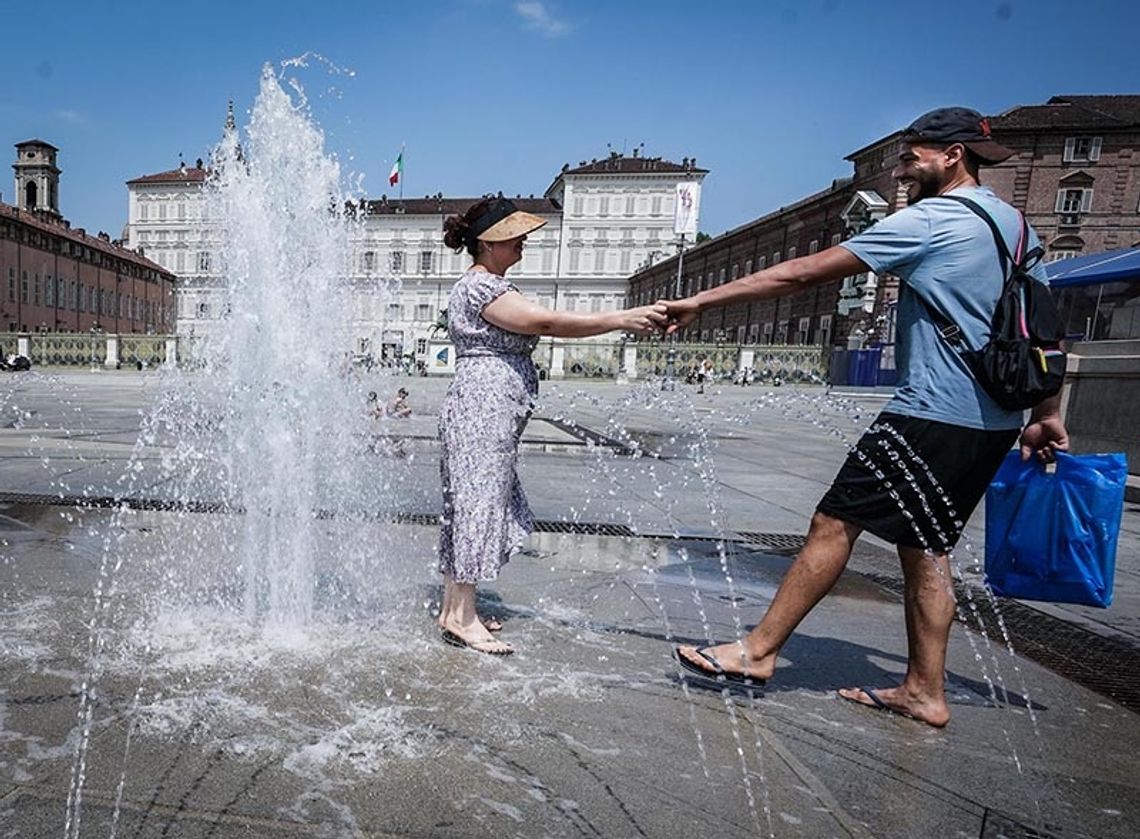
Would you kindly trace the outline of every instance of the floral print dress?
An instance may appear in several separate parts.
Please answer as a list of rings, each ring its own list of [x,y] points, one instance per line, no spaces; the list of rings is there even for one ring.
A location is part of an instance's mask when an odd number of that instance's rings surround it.
[[[538,378],[531,356],[539,338],[502,330],[482,318],[483,309],[502,294],[518,289],[502,277],[483,271],[470,270],[459,279],[449,296],[448,331],[456,353],[456,372],[440,410],[439,427],[443,497],[440,540],[440,571],[463,584],[496,579],[500,569],[534,528],[534,520],[516,471],[518,445],[538,391]]]

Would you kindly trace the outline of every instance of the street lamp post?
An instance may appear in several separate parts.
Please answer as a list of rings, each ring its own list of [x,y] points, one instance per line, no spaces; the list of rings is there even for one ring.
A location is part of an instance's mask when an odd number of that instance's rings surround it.
[[[665,376],[662,381],[661,386],[662,391],[675,391],[675,363],[677,352],[675,345],[676,341],[676,333],[669,338],[669,346],[666,352],[666,367]],[[682,282],[685,234],[681,233],[678,249],[678,265],[673,298],[678,299],[683,296]]]

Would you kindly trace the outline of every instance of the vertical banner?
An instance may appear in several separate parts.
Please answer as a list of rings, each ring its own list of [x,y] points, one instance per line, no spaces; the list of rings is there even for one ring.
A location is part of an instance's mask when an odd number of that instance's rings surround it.
[[[698,230],[698,223],[700,192],[700,185],[698,181],[677,183],[676,190],[674,212],[674,234],[694,239]]]

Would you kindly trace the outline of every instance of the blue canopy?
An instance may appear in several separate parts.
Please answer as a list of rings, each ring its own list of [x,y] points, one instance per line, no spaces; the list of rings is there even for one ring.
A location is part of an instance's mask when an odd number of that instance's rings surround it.
[[[1051,262],[1045,266],[1050,286],[1060,287],[1101,284],[1122,281],[1140,281],[1140,247],[1120,249]]]

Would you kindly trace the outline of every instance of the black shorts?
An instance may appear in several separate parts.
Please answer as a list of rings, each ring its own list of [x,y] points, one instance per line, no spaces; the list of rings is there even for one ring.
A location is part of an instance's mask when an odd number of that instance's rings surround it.
[[[879,416],[849,454],[832,485],[817,507],[817,511],[856,525],[881,538],[901,546],[948,552],[957,542],[966,523],[1020,432],[1016,429],[987,431],[884,412]]]

